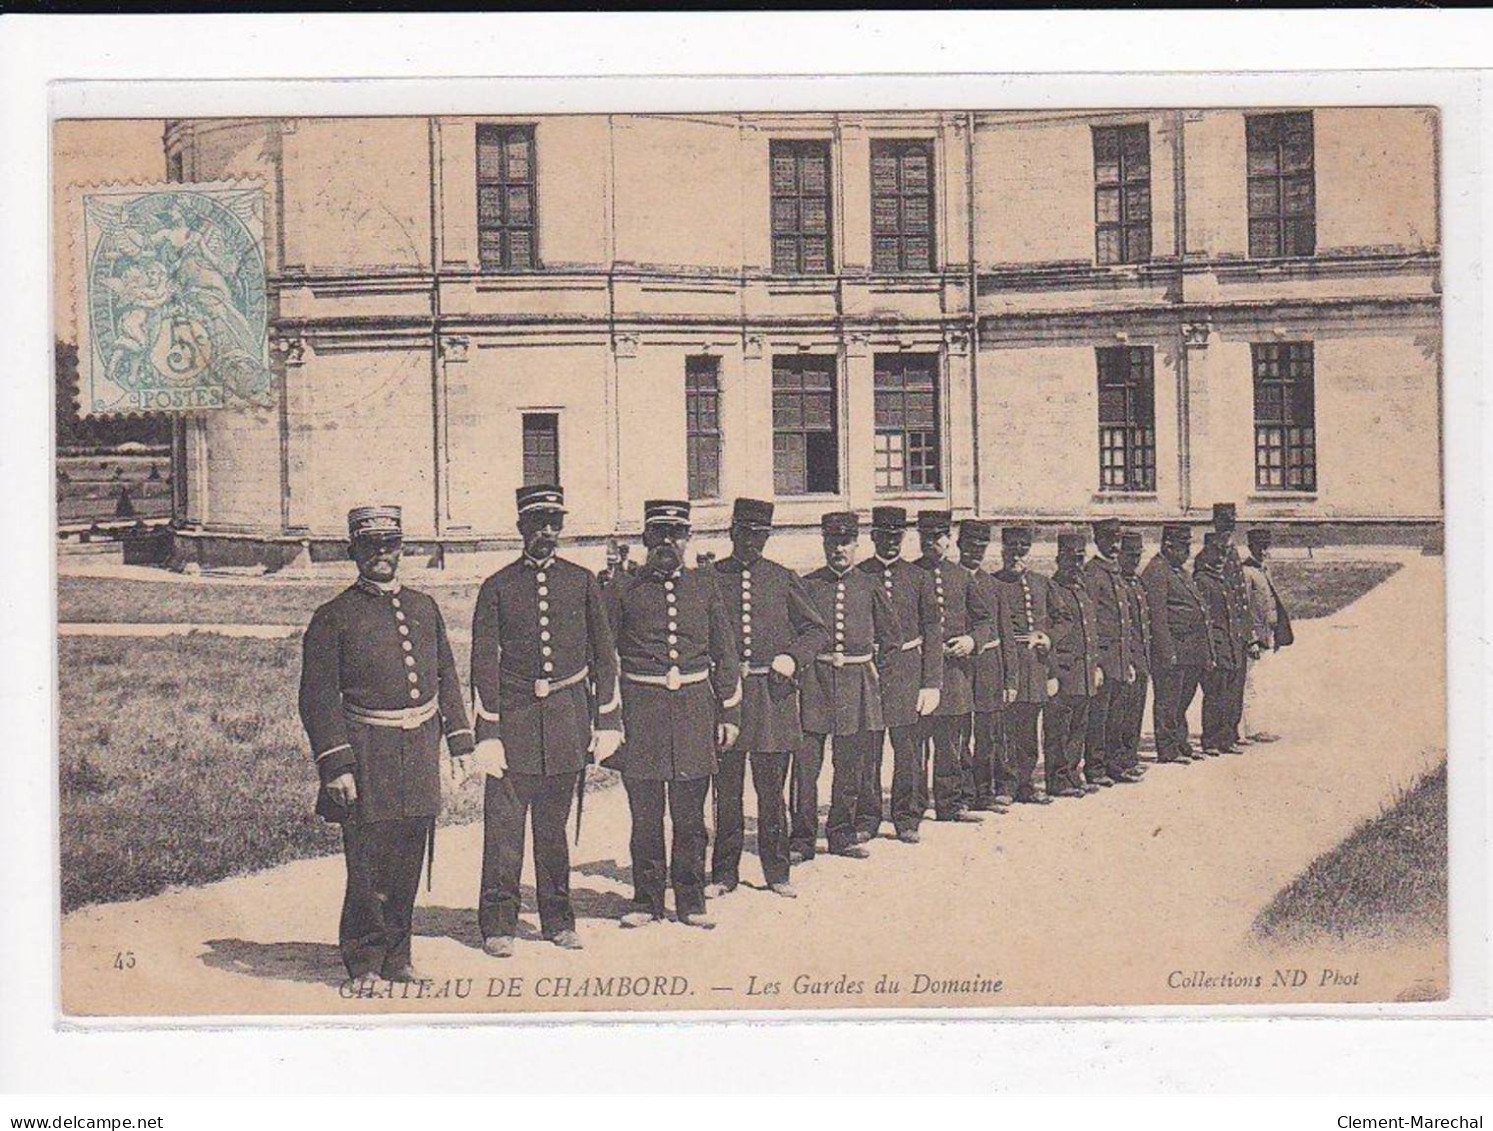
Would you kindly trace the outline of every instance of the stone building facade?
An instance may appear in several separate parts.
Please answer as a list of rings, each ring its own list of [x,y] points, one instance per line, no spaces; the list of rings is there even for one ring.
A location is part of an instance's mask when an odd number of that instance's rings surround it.
[[[1146,526],[1233,499],[1243,517],[1355,538],[1421,538],[1442,520],[1437,115],[1423,108],[1080,111],[902,112],[177,121],[166,125],[166,158],[173,180],[253,180],[265,186],[274,357],[283,392],[274,410],[212,414],[179,423],[175,440],[177,557],[187,561],[268,563],[339,555],[347,507],[368,501],[401,503],[409,538],[448,555],[513,545],[515,484],[558,474],[570,498],[569,534],[583,540],[637,533],[645,497],[694,495],[700,527],[724,528],[734,495],[775,498],[784,525],[809,527],[823,511],[890,502],[1050,524],[1116,513]]]

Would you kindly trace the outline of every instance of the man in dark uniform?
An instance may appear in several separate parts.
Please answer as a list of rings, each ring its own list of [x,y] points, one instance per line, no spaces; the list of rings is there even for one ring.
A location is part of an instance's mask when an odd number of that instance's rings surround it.
[[[1242,749],[1233,743],[1232,728],[1235,724],[1234,707],[1234,685],[1237,672],[1244,666],[1247,645],[1241,635],[1225,565],[1225,555],[1233,554],[1233,548],[1224,536],[1216,532],[1208,532],[1205,536],[1203,549],[1193,562],[1193,580],[1209,616],[1213,664],[1202,676],[1202,748],[1205,755],[1242,754]]]
[[[1052,672],[1058,683],[1057,693],[1045,704],[1043,721],[1044,753],[1047,791],[1050,796],[1076,798],[1101,788],[1081,774],[1089,708],[1105,679],[1100,665],[1096,619],[1083,574],[1086,539],[1084,533],[1064,531],[1058,534],[1057,567],[1048,590]]]
[[[1117,758],[1118,752],[1107,740],[1109,715],[1136,677],[1134,666],[1128,658],[1131,651],[1130,637],[1134,634],[1128,604],[1124,596],[1118,554],[1123,531],[1119,519],[1106,518],[1093,523],[1095,554],[1084,567],[1083,576],[1094,608],[1098,642],[1099,663],[1105,678],[1090,702],[1084,751],[1085,774],[1088,782],[1107,787],[1119,780],[1123,772]]]
[[[969,769],[964,788],[964,802],[972,811],[1005,812],[1010,802],[996,801],[995,770],[1000,742],[1000,713],[1003,708],[1007,683],[997,627],[1000,621],[999,591],[992,574],[983,568],[991,537],[990,523],[967,518],[960,523],[958,539],[961,566],[970,572],[973,592],[991,612],[992,628],[973,656],[972,713],[961,718],[958,748],[961,758],[969,757]]]
[[[917,517],[921,554],[917,565],[931,576],[942,625],[939,642],[944,652],[944,677],[938,706],[931,717],[929,744],[932,748],[934,812],[939,821],[978,822],[983,816],[967,809],[963,789],[971,755],[960,748],[961,720],[972,713],[974,658],[981,646],[998,637],[994,610],[988,606],[984,592],[976,589],[969,571],[950,561],[952,519],[949,511],[923,510]]]
[[[940,618],[932,575],[900,557],[908,519],[904,508],[895,506],[873,507],[871,534],[875,555],[857,567],[878,583],[896,612],[900,647],[878,652],[876,662],[881,688],[883,718],[893,751],[891,816],[896,835],[903,843],[918,843],[923,810],[918,784],[928,726],[924,719],[938,707],[943,670],[943,649],[935,645],[940,633]],[[869,736],[856,808],[857,840],[865,843],[878,834],[883,817],[882,775],[885,739],[879,734]]]
[[[1135,673],[1135,681],[1126,685],[1111,707],[1111,715],[1106,724],[1106,740],[1110,753],[1110,761],[1122,770],[1117,782],[1138,782],[1144,775],[1145,767],[1140,764],[1139,751],[1145,704],[1149,687],[1150,660],[1152,641],[1149,603],[1137,572],[1143,551],[1143,540],[1140,531],[1126,531],[1122,534],[1119,554],[1121,593],[1127,605],[1131,630],[1127,638],[1126,662]]]
[[[631,849],[635,907],[621,918],[623,927],[641,927],[664,918],[666,886],[672,880],[677,918],[685,925],[709,928],[715,924],[705,913],[707,833],[703,810],[711,776],[718,770],[717,751],[732,746],[739,735],[742,691],[739,662],[732,626],[713,576],[682,568],[690,534],[690,504],[686,501],[658,500],[645,502],[645,564],[607,588],[607,600],[621,665],[621,695],[626,744],[618,756],[632,816]],[[664,823],[666,801],[673,832],[671,852],[666,849]]]
[[[750,760],[758,810],[758,851],[768,889],[789,899],[797,896],[789,881],[789,838],[784,790],[793,755],[804,741],[799,716],[798,678],[829,645],[829,630],[812,602],[802,578],[784,566],[761,556],[772,531],[773,503],[740,497],[734,504],[731,531],[733,554],[714,564],[715,577],[735,634],[743,670],[742,728],[735,745],[718,754],[719,769],[714,779],[715,837],[707,897],[724,895],[737,888],[744,836],[743,794],[746,762]]]
[[[1253,634],[1249,611],[1250,606],[1248,584],[1244,574],[1243,564],[1234,541],[1236,525],[1236,508],[1234,503],[1214,503],[1213,508],[1213,523],[1219,546],[1219,558],[1229,610],[1233,640],[1230,647],[1246,654]],[[1231,671],[1226,688],[1228,743],[1222,749],[1238,746],[1243,712],[1245,683],[1247,678],[1247,664],[1241,663]]]
[[[316,610],[304,637],[298,710],[322,781],[317,814],[342,825],[347,877],[338,941],[349,977],[364,984],[378,974],[392,981],[419,980],[411,965],[411,925],[423,854],[433,844],[434,822],[441,806],[440,748],[444,736],[455,777],[464,777],[474,741],[440,608],[431,597],[399,585],[396,574],[402,550],[400,507],[374,506],[349,512],[350,554],[360,573],[355,584]]]
[[[1046,805],[1053,799],[1036,791],[1033,780],[1038,757],[1038,723],[1044,705],[1058,689],[1050,670],[1051,641],[1048,632],[1048,579],[1027,569],[1026,560],[1033,543],[1034,532],[1030,526],[1014,525],[1002,528],[1002,569],[994,575],[1000,600],[998,632],[1007,679],[1002,729],[1004,742],[997,773],[997,800]]]
[[[1153,714],[1158,762],[1166,763],[1202,760],[1189,744],[1187,714],[1204,672],[1213,664],[1208,615],[1197,589],[1183,568],[1190,553],[1191,531],[1186,524],[1168,523],[1163,526],[1160,552],[1149,562],[1140,576],[1148,598],[1152,639]]]
[[[486,952],[495,957],[512,956],[518,919],[526,821],[532,816],[537,901],[543,936],[565,949],[581,949],[570,899],[566,822],[591,754],[610,758],[621,741],[621,723],[617,660],[599,582],[587,569],[555,555],[565,513],[563,490],[549,484],[517,489],[518,528],[524,542],[523,556],[485,580],[476,601],[472,634],[472,681],[476,712],[477,764],[486,771],[483,855],[478,917]]]
[[[830,853],[852,858],[864,858],[869,854],[856,835],[856,807],[863,767],[871,743],[880,739],[885,726],[874,656],[901,646],[896,612],[879,585],[864,572],[854,569],[860,522],[852,511],[822,515],[821,526],[826,565],[804,578],[810,597],[822,620],[830,626],[829,646],[800,675],[802,728],[806,734],[795,761],[791,858],[796,864],[814,858],[818,831],[818,786],[826,739],[833,737],[831,803],[825,832]]]

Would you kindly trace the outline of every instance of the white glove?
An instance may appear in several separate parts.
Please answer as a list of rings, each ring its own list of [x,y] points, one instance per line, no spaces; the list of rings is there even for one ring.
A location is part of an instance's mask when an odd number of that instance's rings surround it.
[[[937,688],[921,688],[918,693],[916,703],[916,711],[919,716],[925,716],[933,714],[937,709],[941,701],[941,690]]]
[[[1102,668],[1095,668],[1095,684],[1096,690],[1104,685],[1104,674]]]
[[[593,734],[590,744],[590,750],[595,755],[597,762],[602,762],[614,755],[623,743],[624,736],[621,731],[613,730],[597,730]]]
[[[771,670],[787,680],[792,680],[796,673],[796,661],[790,654],[779,654],[771,661]]]
[[[945,646],[947,654],[957,658],[967,657],[974,652],[975,644],[973,637],[969,635],[961,635],[948,641]]]
[[[472,756],[476,772],[481,772],[497,778],[503,777],[508,768],[505,747],[501,740],[496,738],[489,738],[478,743]]]
[[[736,742],[740,732],[739,726],[729,723],[719,723],[717,729],[717,743],[719,749],[724,750],[731,748]]]

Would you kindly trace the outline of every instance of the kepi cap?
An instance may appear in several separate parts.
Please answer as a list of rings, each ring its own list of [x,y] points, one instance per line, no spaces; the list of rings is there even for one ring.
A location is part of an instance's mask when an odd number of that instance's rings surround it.
[[[1192,531],[1190,525],[1183,523],[1166,523],[1162,525],[1161,538],[1163,543],[1171,543],[1190,544],[1192,540]]]
[[[759,528],[771,528],[774,512],[774,504],[769,501],[740,497],[733,503],[732,523]]]
[[[1137,552],[1143,550],[1143,537],[1140,531],[1132,531],[1126,530],[1121,533],[1120,540],[1120,545],[1123,550]]]
[[[1237,512],[1236,505],[1232,503],[1214,503],[1212,508],[1213,524],[1218,530],[1231,530],[1236,526]]]
[[[1123,532],[1121,519],[1113,517],[1105,517],[1092,522],[1092,529],[1096,541],[1101,538],[1119,538]]]
[[[402,538],[401,510],[399,506],[378,505],[353,508],[348,513],[348,530],[350,539],[365,538]]]
[[[1073,530],[1059,531],[1057,538],[1057,549],[1060,554],[1083,554],[1086,549],[1088,540],[1086,534],[1081,531]]]
[[[647,500],[644,504],[645,525],[662,524],[689,525],[691,520],[691,506],[687,500]]]
[[[1251,546],[1271,547],[1273,541],[1273,530],[1269,527],[1252,527],[1246,534],[1247,543]]]
[[[872,530],[900,533],[904,532],[908,525],[908,518],[906,509],[900,506],[886,505],[879,505],[872,508]]]
[[[991,539],[991,527],[988,522],[977,519],[964,519],[959,523],[958,541],[961,546],[980,545],[988,545]]]
[[[846,537],[853,538],[859,536],[859,518],[855,512],[829,512],[822,515],[820,524],[822,534],[827,537]]]
[[[950,511],[940,510],[920,510],[917,516],[917,528],[920,533],[927,533],[940,534],[949,532],[952,526],[952,515]]]
[[[1034,529],[1031,525],[1015,524],[1003,527],[1001,533],[1001,540],[1004,545],[1012,545],[1023,544],[1030,546],[1034,540]]]
[[[545,484],[520,486],[515,490],[518,515],[541,510],[557,511],[562,514],[567,513],[564,503],[563,489],[554,485]]]

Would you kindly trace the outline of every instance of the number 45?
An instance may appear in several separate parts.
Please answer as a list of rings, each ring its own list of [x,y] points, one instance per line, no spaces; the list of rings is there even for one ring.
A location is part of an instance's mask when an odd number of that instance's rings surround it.
[[[133,951],[126,951],[122,952],[116,952],[112,964],[112,968],[116,970],[126,970],[133,969],[136,964],[136,959]]]

